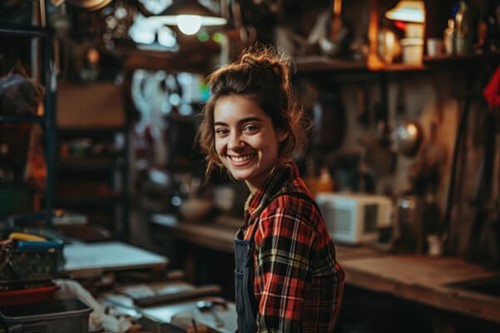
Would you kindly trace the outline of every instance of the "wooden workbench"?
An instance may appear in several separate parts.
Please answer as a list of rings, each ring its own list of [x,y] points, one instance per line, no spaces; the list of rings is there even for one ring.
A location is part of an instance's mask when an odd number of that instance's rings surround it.
[[[338,259],[346,273],[346,283],[351,285],[369,290],[388,294],[411,301],[416,302],[440,309],[454,312],[493,322],[500,323],[500,297],[453,287],[452,285],[461,282],[480,279],[500,278],[500,272],[489,271],[480,266],[468,263],[461,259],[450,257],[443,257],[435,258],[423,255],[388,255],[367,247],[353,247],[336,245]],[[165,229],[169,234],[182,240],[203,247],[227,253],[233,253],[233,238],[237,227],[233,225],[213,223],[193,223],[179,222],[173,215],[153,215],[150,222]]]

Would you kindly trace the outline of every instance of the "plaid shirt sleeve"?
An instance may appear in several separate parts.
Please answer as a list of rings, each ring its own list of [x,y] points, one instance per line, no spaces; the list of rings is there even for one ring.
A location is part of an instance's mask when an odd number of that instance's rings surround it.
[[[268,207],[261,212],[255,239],[256,246],[254,291],[258,302],[257,324],[259,332],[300,332],[307,331],[326,332],[333,328],[339,311],[343,280],[343,271],[335,260],[335,250],[320,214],[314,206],[302,199],[284,195],[273,200]],[[305,313],[309,318],[304,319]]]

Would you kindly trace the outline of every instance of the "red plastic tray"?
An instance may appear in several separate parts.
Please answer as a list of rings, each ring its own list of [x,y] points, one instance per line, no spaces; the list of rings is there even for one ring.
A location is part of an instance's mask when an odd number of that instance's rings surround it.
[[[47,301],[53,299],[53,296],[56,291],[57,287],[54,283],[52,285],[43,287],[24,289],[14,290],[0,291],[0,306],[20,305],[25,304]]]

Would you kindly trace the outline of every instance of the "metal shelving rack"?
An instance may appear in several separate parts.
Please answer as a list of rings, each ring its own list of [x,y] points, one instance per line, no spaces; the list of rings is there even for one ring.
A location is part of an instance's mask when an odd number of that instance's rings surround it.
[[[41,40],[41,58],[40,78],[45,88],[44,105],[44,114],[41,116],[17,115],[0,115],[0,122],[7,123],[36,123],[40,124],[44,127],[45,153],[45,160],[47,169],[44,208],[45,213],[43,217],[46,221],[46,226],[51,228],[54,203],[54,187],[55,179],[54,164],[56,148],[56,105],[55,101],[56,81],[54,70],[54,59],[51,33],[47,26],[46,19],[46,0],[39,0],[37,3],[39,10],[39,26],[29,26],[14,24],[0,23],[0,35],[19,38],[29,38],[33,39],[37,38]],[[38,213],[31,214],[22,212],[17,218],[30,219],[39,219],[42,214]]]

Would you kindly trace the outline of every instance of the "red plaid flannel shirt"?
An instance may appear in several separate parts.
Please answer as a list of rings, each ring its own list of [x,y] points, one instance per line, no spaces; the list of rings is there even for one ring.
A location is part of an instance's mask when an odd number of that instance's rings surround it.
[[[263,188],[248,199],[245,211],[246,224],[245,239],[252,236],[254,228],[258,228],[255,234],[254,273],[254,292],[258,306],[257,325],[259,332],[333,332],[340,310],[344,284],[344,272],[336,260],[335,249],[322,216],[314,204],[303,198],[286,194],[277,196],[286,192],[300,192],[310,194],[299,174],[295,163],[289,163],[271,175]]]

